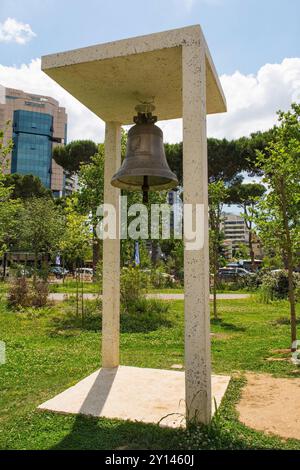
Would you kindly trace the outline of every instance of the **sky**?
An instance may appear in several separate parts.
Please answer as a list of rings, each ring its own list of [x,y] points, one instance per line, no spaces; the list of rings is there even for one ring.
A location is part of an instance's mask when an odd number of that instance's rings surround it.
[[[208,136],[231,139],[269,128],[276,122],[276,111],[288,109],[292,101],[300,101],[300,0],[126,0],[18,0],[0,0],[0,84],[30,92],[45,94],[57,99],[67,110],[69,122],[68,127],[68,140],[90,138],[101,143],[104,136],[104,123],[43,73],[40,69],[40,57],[44,55],[124,38],[196,24],[201,25],[222,84],[228,104],[228,113],[208,117]],[[172,142],[180,141],[182,136],[181,120],[158,123],[163,128],[165,141]]]

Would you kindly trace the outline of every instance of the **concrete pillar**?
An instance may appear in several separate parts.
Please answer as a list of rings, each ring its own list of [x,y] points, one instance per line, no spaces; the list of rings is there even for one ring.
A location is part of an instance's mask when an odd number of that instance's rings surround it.
[[[201,227],[204,231],[204,245],[191,251],[186,249],[187,240],[185,240],[184,265],[185,299],[184,303],[185,321],[185,371],[186,393],[186,407],[187,417],[190,422],[209,423],[211,416],[211,375],[210,342],[209,282],[209,257],[208,234],[208,187],[207,164],[206,115],[206,86],[205,55],[204,46],[199,48],[199,44],[183,45],[182,52],[183,96],[183,170],[184,204],[200,204],[204,205],[204,221]],[[192,212],[195,216],[195,206]]]
[[[117,226],[117,239],[107,239],[103,241],[103,305],[102,328],[102,367],[107,368],[117,367],[119,363],[120,299],[120,245],[119,230]],[[112,186],[110,182],[113,175],[119,168],[121,163],[121,127],[119,123],[113,122],[107,122],[105,132],[105,155],[104,178],[104,202],[111,204],[115,207],[118,224],[119,227],[119,200],[120,190]]]

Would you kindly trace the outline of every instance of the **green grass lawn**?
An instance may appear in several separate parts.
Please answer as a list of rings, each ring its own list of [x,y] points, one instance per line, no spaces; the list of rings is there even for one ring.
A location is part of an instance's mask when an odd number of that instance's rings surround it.
[[[286,301],[262,306],[254,296],[251,300],[218,301],[221,320],[212,322],[212,363],[214,372],[232,374],[233,378],[225,398],[217,416],[209,427],[199,427],[188,431],[165,429],[158,426],[79,416],[63,415],[36,411],[36,406],[74,384],[99,367],[101,342],[100,321],[94,302],[84,303],[89,312],[82,328],[81,320],[74,317],[75,305],[71,302],[65,302],[42,309],[28,309],[20,313],[8,310],[2,300],[0,307],[0,339],[6,341],[7,363],[0,366],[0,449],[116,449],[121,446],[130,449],[214,449],[287,448],[300,449],[300,442],[293,440],[286,441],[251,430],[238,422],[234,406],[239,397],[244,378],[236,372],[250,371],[267,372],[279,376],[300,377],[300,370],[288,362],[273,362],[265,360],[274,354],[273,349],[289,347],[288,305]],[[172,301],[168,312],[150,315],[123,315],[121,329],[121,363],[126,365],[169,369],[173,364],[183,364],[183,301]]]
[[[49,285],[49,292],[54,293],[73,293],[75,294],[77,290],[77,285],[76,280],[65,280],[64,283],[60,282],[54,282]],[[79,282],[78,285],[79,292],[90,293],[101,293],[102,289],[102,288],[99,283],[95,282],[90,282],[84,281],[83,283]]]

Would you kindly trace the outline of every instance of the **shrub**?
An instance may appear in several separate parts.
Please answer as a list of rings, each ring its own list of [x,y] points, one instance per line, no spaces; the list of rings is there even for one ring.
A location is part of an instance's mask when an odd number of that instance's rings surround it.
[[[238,278],[237,283],[239,289],[244,289],[249,291],[253,291],[257,289],[260,286],[261,282],[261,278],[260,273],[253,273],[253,274],[245,276]]]
[[[132,304],[145,298],[146,293],[148,289],[149,281],[149,276],[145,273],[141,271],[138,267],[131,267],[127,268],[123,268],[121,272],[120,283],[120,293],[121,305],[126,312]]]
[[[46,305],[49,292],[48,283],[46,280],[37,278],[38,279],[35,279],[32,285],[32,290],[31,305],[37,307],[42,307]]]
[[[15,277],[11,282],[9,288],[7,297],[7,301],[9,306],[17,308],[26,307],[42,307],[46,305],[49,291],[47,281],[37,278],[32,283],[25,277]]]
[[[169,274],[164,271],[164,267],[161,267],[151,270],[150,281],[151,279],[151,285],[155,288],[165,288],[174,287],[175,283],[177,285],[173,276]]]
[[[261,292],[260,293],[261,301],[265,303],[275,300],[287,299],[288,295],[288,274],[286,270],[279,270],[264,274],[262,278]],[[293,276],[294,281],[294,285],[296,292],[296,299],[299,298],[300,286],[300,273],[294,273]]]
[[[30,291],[28,281],[25,277],[15,277],[10,283],[8,291],[7,300],[9,306],[18,308],[21,307],[26,307],[31,306]]]
[[[153,299],[148,299],[144,298],[131,304],[129,311],[121,311],[120,320],[120,329],[122,333],[133,333],[153,331],[157,330],[162,326],[167,327],[171,327],[171,321],[165,316],[169,309],[169,303]],[[83,316],[77,315],[74,310],[74,302],[69,300],[64,307],[64,316],[60,315],[51,319],[55,328],[56,333],[63,331],[68,331],[70,335],[74,330],[80,330],[101,331],[102,327],[102,300],[93,300],[85,301],[84,306],[84,312]]]
[[[158,329],[162,326],[166,327],[170,327],[171,323],[167,318],[166,315],[169,309],[169,303],[155,299],[148,299],[144,298],[132,303],[129,310],[121,314],[120,322],[121,332],[131,332],[135,333],[142,332],[154,331]]]

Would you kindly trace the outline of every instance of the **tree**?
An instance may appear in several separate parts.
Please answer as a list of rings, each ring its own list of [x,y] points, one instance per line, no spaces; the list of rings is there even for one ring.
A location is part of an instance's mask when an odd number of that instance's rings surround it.
[[[266,190],[265,186],[259,183],[246,183],[242,184],[233,185],[229,190],[229,202],[237,205],[243,209],[243,214],[246,226],[249,232],[248,244],[252,268],[254,272],[255,268],[255,260],[253,248],[253,213],[255,205],[263,195]]]
[[[263,172],[263,182],[267,185],[268,190],[259,202],[255,212],[255,221],[261,238],[265,246],[281,253],[286,268],[288,272],[288,286],[290,309],[292,351],[297,337],[295,302],[295,289],[293,279],[293,273],[296,263],[296,259],[299,255],[300,237],[300,120],[300,105],[292,104],[291,110],[287,112],[278,112],[279,120],[279,125],[274,127],[272,139],[264,151],[257,151],[257,168]]]
[[[53,157],[57,164],[61,166],[67,173],[71,174],[78,173],[81,165],[85,164],[90,162],[92,156],[96,154],[98,150],[97,145],[93,141],[89,140],[77,140],[73,141],[66,145],[62,145],[54,147],[53,152]]]
[[[264,151],[264,150],[272,139],[274,131],[274,129],[272,128],[266,131],[260,131],[253,133],[251,133],[249,137],[241,137],[235,141],[236,147],[242,163],[242,169],[247,172],[250,176],[263,175],[256,163],[257,161],[257,151]]]
[[[23,175],[16,173],[5,176],[4,182],[5,186],[12,188],[11,195],[11,199],[21,199],[23,200],[34,197],[52,197],[52,193],[51,190],[46,188],[38,177],[33,175]]]
[[[223,181],[217,181],[209,184],[208,192],[209,196],[209,237],[210,259],[211,271],[213,275],[213,310],[215,319],[218,319],[217,310],[216,293],[218,282],[218,273],[220,266],[220,259],[222,252],[222,244],[224,237],[221,227],[222,217],[222,211],[223,205],[226,201],[227,197],[227,191]]]
[[[209,183],[215,182],[221,180],[227,185],[236,183],[242,179],[240,175],[245,169],[245,161],[242,157],[236,141],[232,140],[209,138],[207,142],[208,156],[208,175]]]
[[[6,158],[13,148],[13,143],[11,139],[6,143],[4,143],[5,137],[5,130],[0,130],[0,256],[3,256],[3,278],[5,277],[6,259],[6,254],[7,248],[10,244],[17,236],[16,227],[17,219],[17,214],[20,209],[20,205],[19,201],[11,199],[11,195],[14,189],[12,185],[6,185],[6,178],[3,172],[3,168],[6,164]]]
[[[221,180],[228,186],[239,183],[243,180],[242,171],[252,175],[262,174],[256,164],[256,150],[263,151],[272,137],[273,133],[273,128],[268,131],[252,133],[249,137],[244,137],[234,140],[207,138],[208,166],[208,176],[209,182],[213,182]],[[172,171],[178,176],[179,185],[183,186],[183,170],[182,166],[183,156],[183,144],[182,142],[174,144],[165,143],[165,151],[168,163]]]
[[[92,244],[93,248],[93,269],[95,274],[96,268],[101,256],[101,242],[97,236],[96,229],[99,219],[97,215],[97,209],[99,205],[103,203],[104,195],[104,145],[100,144],[98,147],[98,152],[90,158],[90,163],[82,165],[79,172],[79,182],[80,190],[78,194],[78,205],[81,212],[90,215],[90,219],[92,227],[93,240]]]
[[[67,199],[64,211],[64,228],[63,233],[59,241],[58,248],[64,259],[65,260],[74,267],[79,265],[77,264],[83,261],[87,255],[90,247],[91,234],[90,227],[90,223],[87,216],[81,214],[78,210],[78,200],[76,195]]]
[[[63,231],[62,216],[61,212],[52,199],[48,198],[31,198],[26,201],[21,212],[19,222],[19,238],[18,243],[19,247],[27,249],[34,253],[34,273],[36,277],[39,256],[42,256],[45,264],[45,275],[48,275],[47,268],[49,257],[57,253],[61,236]]]
[[[166,156],[168,164],[173,172],[176,174],[179,184],[179,185],[183,186],[183,167],[182,163],[183,155],[183,146],[182,142],[178,143],[172,144],[167,143],[164,145],[165,151]]]
[[[13,148],[13,141],[14,140],[10,139],[6,141],[5,137],[5,133],[6,133],[11,123],[10,121],[7,121],[4,129],[0,129],[0,167],[1,173],[3,172],[3,168],[8,164],[7,159],[7,157],[11,152]]]

